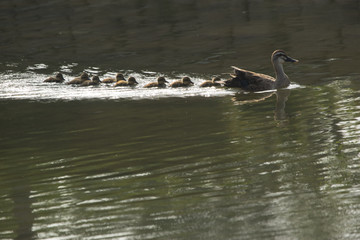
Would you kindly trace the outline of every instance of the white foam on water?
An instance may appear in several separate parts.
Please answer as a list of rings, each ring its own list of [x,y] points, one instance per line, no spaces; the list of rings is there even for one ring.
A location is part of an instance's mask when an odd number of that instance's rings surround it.
[[[234,91],[223,88],[200,88],[199,85],[206,80],[199,77],[190,77],[194,83],[194,86],[186,88],[143,88],[146,84],[156,80],[157,76],[161,76],[163,74],[151,72],[151,76],[138,73],[133,73],[130,75],[135,77],[139,83],[136,87],[113,87],[113,84],[101,84],[98,86],[90,86],[86,87],[71,85],[67,85],[66,82],[75,77],[66,74],[68,73],[63,73],[65,79],[65,83],[46,83],[43,82],[49,75],[33,73],[34,72],[16,73],[11,73],[0,74],[0,99],[19,99],[42,100],[70,100],[93,99],[155,99],[173,97],[190,97],[195,96],[212,97],[232,95]],[[101,79],[114,75],[114,73],[106,73],[99,77]],[[170,83],[178,79],[171,79],[165,76]],[[95,74],[96,69],[93,69]],[[92,71],[87,71],[91,73]]]
[[[201,88],[200,84],[207,79],[197,76],[190,76],[195,85],[187,88],[143,88],[148,83],[156,80],[157,76],[165,76],[161,73],[145,71],[141,73],[131,72],[126,77],[132,76],[136,78],[139,83],[136,87],[113,87],[113,84],[101,84],[98,86],[90,86],[84,87],[76,85],[68,85],[65,83],[75,77],[66,72],[71,72],[71,68],[76,65],[65,65],[63,69],[69,71],[62,71],[66,81],[63,83],[43,83],[44,79],[48,78],[50,75],[36,73],[31,71],[20,73],[8,71],[10,72],[0,74],[0,99],[51,100],[67,100],[100,99],[156,99],[173,97],[177,97],[181,98],[198,96],[205,97],[219,97],[233,95],[235,92],[242,91],[237,89],[219,88],[212,87],[208,88]],[[93,67],[85,69],[92,75],[100,72],[99,68]],[[100,80],[111,76],[115,76],[116,72],[108,72],[100,75]],[[187,74],[179,74],[178,78],[165,77],[170,83],[179,79]],[[289,89],[302,88],[299,84],[294,83],[289,86]],[[37,65],[36,67],[42,68],[46,66]]]

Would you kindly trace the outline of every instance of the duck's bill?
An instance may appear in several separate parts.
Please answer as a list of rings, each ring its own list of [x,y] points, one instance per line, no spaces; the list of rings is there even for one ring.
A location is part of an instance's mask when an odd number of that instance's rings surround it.
[[[288,62],[296,63],[300,61],[299,60],[291,58],[292,57],[287,57],[285,61]]]

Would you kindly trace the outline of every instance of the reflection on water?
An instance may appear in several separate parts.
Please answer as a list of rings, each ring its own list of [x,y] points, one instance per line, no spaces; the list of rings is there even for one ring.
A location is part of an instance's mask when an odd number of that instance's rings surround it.
[[[254,92],[256,93],[248,92],[250,93],[244,92],[238,92],[232,99],[235,105],[239,105],[255,103],[263,101],[270,97],[276,93],[276,91],[266,91],[264,92]],[[250,94],[250,97],[247,95]]]
[[[71,239],[158,238],[187,239],[191,238],[262,239],[271,235],[281,238],[306,239],[310,238],[325,239],[348,237],[353,240],[359,237],[358,191],[359,131],[357,93],[345,89],[349,101],[330,99],[327,93],[333,89],[324,87],[319,89],[301,88],[280,90],[264,100],[240,105],[234,103],[230,96],[215,98],[194,97],[190,98],[165,98],[160,101],[147,99],[142,100],[104,101],[37,102],[6,100],[1,101],[2,114],[0,120],[2,128],[1,145],[1,190],[2,222],[0,230],[2,238]],[[287,123],[279,125],[279,120]]]
[[[290,89],[281,89],[276,92],[277,99],[276,103],[275,116],[274,115],[275,120],[281,121],[285,121],[287,119],[287,115],[285,110],[286,104],[285,104],[288,99],[289,96],[291,91]]]
[[[276,105],[274,113],[274,119],[280,123],[285,123],[286,119],[288,118],[285,110],[286,104],[285,104],[288,99],[289,96],[291,91],[290,89],[298,86],[294,85],[294,84],[289,87],[290,88],[285,89],[281,89],[274,91],[270,91],[251,93],[242,92],[238,92],[232,99],[234,105],[238,105],[251,104],[258,103],[262,101],[264,101],[268,98],[269,98],[275,94],[276,96]]]
[[[0,239],[322,239],[360,239],[359,193],[360,99],[358,39],[359,19],[358,1],[225,1],[192,0],[182,1],[77,1],[5,1],[0,2],[1,56],[0,70]],[[202,81],[216,75],[225,78],[231,64],[272,75],[269,55],[276,48],[284,48],[302,63],[285,69],[293,83],[288,89],[258,93],[246,93],[235,90],[198,87]],[[44,84],[43,79],[59,71],[68,79],[84,71],[104,77],[113,76],[119,71],[135,76],[140,82],[139,87],[117,89],[104,85],[86,88],[70,86],[65,84]],[[196,86],[186,89],[144,89],[144,85],[159,75],[165,75],[170,81],[189,74]]]

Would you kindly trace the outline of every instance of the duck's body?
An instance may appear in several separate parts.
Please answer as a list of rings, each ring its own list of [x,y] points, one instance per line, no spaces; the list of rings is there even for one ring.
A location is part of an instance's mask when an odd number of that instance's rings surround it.
[[[138,84],[138,83],[134,77],[129,77],[127,81],[123,80],[117,81],[115,85],[114,85],[115,87],[122,86],[134,86]]]
[[[194,84],[189,77],[183,77],[181,80],[175,81],[170,84],[170,87],[174,88],[181,87],[188,87],[194,85]]]
[[[168,83],[164,77],[158,77],[157,81],[156,82],[152,82],[145,85],[144,87],[147,88],[151,88],[155,87],[160,88],[164,88],[166,87],[166,83]]]
[[[83,73],[78,77],[75,78],[67,83],[68,84],[81,84],[86,81],[91,79],[89,77],[89,75],[88,74],[84,72],[85,73]]]
[[[200,84],[200,87],[218,87],[222,85],[217,81],[220,81],[220,78],[216,77],[215,76],[212,80],[208,80],[203,82],[203,83]]]
[[[93,75],[92,80],[87,80],[81,83],[81,86],[94,86],[99,85],[101,81],[100,80],[98,76],[94,76]]]
[[[61,83],[65,81],[65,80],[62,74],[61,73],[57,73],[55,77],[50,77],[44,80],[44,82],[50,82]]]
[[[102,80],[102,83],[115,83],[122,80],[126,80],[125,79],[122,73],[117,73],[115,77],[116,78],[106,78]]]
[[[271,60],[275,71],[276,79],[268,75],[257,73],[232,66],[234,70],[234,75],[231,75],[232,79],[225,81],[225,87],[235,87],[243,89],[247,91],[262,91],[275,89],[288,87],[290,85],[290,81],[288,77],[285,73],[283,69],[283,62],[298,62],[298,60],[292,58],[286,55],[285,51],[277,50],[272,53]]]

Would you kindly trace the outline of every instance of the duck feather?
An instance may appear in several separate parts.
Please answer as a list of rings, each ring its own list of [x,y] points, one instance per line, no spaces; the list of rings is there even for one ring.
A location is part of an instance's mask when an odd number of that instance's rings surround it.
[[[268,75],[257,73],[239,68],[234,66],[231,67],[234,69],[234,74],[231,74],[231,79],[225,81],[225,86],[228,87],[239,87],[245,90],[252,91],[262,91],[272,89],[274,89],[275,83],[275,78],[272,77]]]

